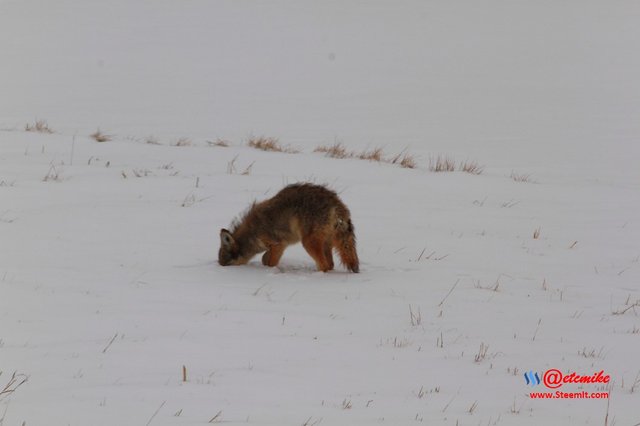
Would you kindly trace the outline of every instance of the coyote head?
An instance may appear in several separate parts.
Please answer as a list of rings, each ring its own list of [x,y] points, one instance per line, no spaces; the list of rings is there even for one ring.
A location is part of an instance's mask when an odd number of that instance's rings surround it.
[[[239,246],[229,231],[225,229],[221,229],[220,233],[221,243],[218,256],[219,260],[219,264],[223,266],[244,264],[248,261],[241,256]]]

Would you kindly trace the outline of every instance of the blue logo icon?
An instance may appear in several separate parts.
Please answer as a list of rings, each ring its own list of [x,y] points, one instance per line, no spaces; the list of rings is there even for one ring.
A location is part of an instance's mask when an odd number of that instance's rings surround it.
[[[540,378],[537,372],[534,373],[534,372],[530,370],[529,372],[525,372],[524,374],[525,380],[527,385],[529,385],[533,387],[539,385],[541,382]]]

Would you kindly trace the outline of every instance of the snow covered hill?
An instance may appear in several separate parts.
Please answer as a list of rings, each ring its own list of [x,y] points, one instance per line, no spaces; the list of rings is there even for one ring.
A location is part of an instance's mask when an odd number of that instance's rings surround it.
[[[215,424],[298,425],[443,424],[448,425],[639,424],[640,354],[640,171],[640,105],[639,8],[634,2],[531,2],[506,5],[500,2],[393,2],[81,1],[1,0],[0,11],[0,339],[0,403],[0,425],[110,425]],[[336,189],[353,214],[362,273],[319,273],[300,245],[287,250],[278,269],[265,268],[257,258],[243,268],[217,265],[218,232],[254,200],[270,197],[286,184],[301,181],[324,183]],[[529,392],[545,392],[545,385],[528,386],[523,373],[553,370],[589,375],[602,371],[612,379],[606,384],[564,384],[561,392],[610,392],[610,399],[532,399]],[[354,158],[329,158],[313,149],[338,142],[357,153],[381,146],[387,159],[403,152],[415,159],[416,168]],[[481,174],[430,171],[430,163],[444,157],[485,167]],[[299,153],[264,152],[246,146],[250,135],[275,137]],[[25,131],[45,119],[52,132]],[[90,136],[98,128],[110,139],[100,143]]]

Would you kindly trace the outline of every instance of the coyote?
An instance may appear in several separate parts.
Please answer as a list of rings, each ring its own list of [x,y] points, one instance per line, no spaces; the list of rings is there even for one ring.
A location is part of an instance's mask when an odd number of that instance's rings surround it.
[[[220,232],[221,244],[218,257],[221,266],[246,264],[256,254],[263,252],[262,261],[264,265],[272,267],[277,265],[287,246],[301,241],[305,249],[314,260],[318,270],[325,272],[334,269],[332,249],[336,248],[342,263],[347,269],[355,273],[359,272],[359,261],[357,256],[354,229],[348,208],[344,205],[335,192],[323,186],[306,183],[288,185],[270,199],[258,203],[254,202],[247,212],[232,225],[231,231],[222,228]]]

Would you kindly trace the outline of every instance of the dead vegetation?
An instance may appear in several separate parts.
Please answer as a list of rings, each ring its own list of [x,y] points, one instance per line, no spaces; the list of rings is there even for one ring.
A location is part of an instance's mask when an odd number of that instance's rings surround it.
[[[383,148],[379,147],[371,149],[366,149],[361,152],[349,151],[341,142],[337,142],[332,145],[322,145],[315,148],[313,152],[324,153],[326,157],[342,159],[354,158],[364,160],[398,165],[404,168],[415,168],[416,166],[415,156],[407,153],[404,150],[392,157],[386,157]]]
[[[531,175],[529,174],[525,174],[515,173],[513,170],[510,175],[510,177],[513,181],[517,182],[530,183],[532,182]]]
[[[421,386],[419,390],[417,392],[415,391],[413,392],[415,396],[419,399],[423,399],[426,396],[430,394],[436,394],[440,392],[440,386],[437,386],[431,389],[427,389],[423,386]]]
[[[411,154],[403,153],[398,164],[402,167],[404,168],[408,168],[413,169],[417,167],[416,160],[415,162],[415,157]],[[393,159],[392,164],[396,164],[395,159],[394,161]]]
[[[218,138],[214,141],[207,141],[207,143],[209,146],[222,147],[228,147],[230,146],[230,142],[226,140]]]
[[[346,399],[346,397],[342,402],[342,409],[344,410],[348,410],[352,408],[353,406],[352,402],[350,399]]]
[[[416,156],[403,150],[393,156],[387,156],[381,146],[359,152],[348,150],[341,141],[330,145],[322,145],[315,148],[313,152],[323,153],[326,157],[342,159],[354,158],[362,160],[398,165],[399,167],[413,169],[417,167]],[[433,172],[460,171],[476,175],[483,173],[484,167],[474,161],[465,161],[458,164],[449,156],[440,155],[434,158],[430,158],[428,169]],[[264,151],[288,153],[299,153],[299,150],[290,146],[281,144],[277,138],[264,136],[256,137],[251,136],[247,142],[247,146]],[[53,133],[45,120],[36,120],[33,124],[29,123],[24,127],[26,131],[46,133]],[[98,142],[108,142],[113,140],[114,136],[103,132],[99,127],[90,137]],[[186,147],[194,145],[191,139],[182,136],[170,145],[180,147]],[[208,145],[214,147],[227,147],[231,145],[229,141],[219,138],[214,141],[207,141]],[[161,145],[160,141],[154,136],[149,136],[144,139],[145,143],[152,145]],[[512,172],[511,178],[517,181],[529,181],[530,175],[518,175]],[[241,174],[249,174],[250,166],[245,171]]]
[[[613,315],[623,315],[627,312],[631,310],[635,313],[637,314],[636,309],[636,308],[640,308],[640,299],[639,299],[632,303],[631,302],[630,295],[625,302],[625,307],[614,310],[612,312]]]
[[[181,137],[175,141],[173,145],[177,147],[186,147],[193,146],[193,141],[192,143],[191,139],[185,137]]]
[[[302,426],[315,426],[319,425],[322,421],[322,418],[315,420],[314,421],[313,417],[309,417],[303,424],[302,422]],[[324,406],[324,402],[323,400],[323,404]]]
[[[459,170],[463,172],[475,175],[481,175],[484,170],[484,166],[479,165],[476,161],[464,161],[459,164]]]
[[[48,182],[53,181],[58,182],[62,181],[61,172],[56,168],[54,164],[51,164],[50,168],[46,175],[44,176],[43,181],[44,182]]]
[[[447,156],[438,155],[437,157],[430,157],[429,162],[429,171],[434,172],[452,172],[456,170],[456,166],[455,161],[451,158]]]
[[[429,158],[429,171],[434,172],[452,172],[459,171],[475,175],[479,175],[483,173],[484,167],[477,162],[468,160],[460,162],[457,164],[452,157],[444,155],[437,155],[439,156]]]
[[[629,390],[631,394],[635,393],[635,392],[639,387],[640,389],[640,370],[635,377],[634,381]]]
[[[151,171],[146,169],[132,169],[132,174],[133,172],[134,176],[138,178],[145,177],[149,176],[151,173]]]
[[[413,169],[417,167],[415,156],[406,152],[406,150],[403,150],[394,156],[389,158],[389,160],[385,161],[391,164],[396,164],[403,168],[408,168]]]
[[[237,154],[231,161],[227,163],[227,174],[239,174],[245,176],[249,175],[253,166],[255,163],[255,161],[250,163],[242,172],[239,172],[237,168],[236,167],[236,160],[237,162],[239,156]]]
[[[364,160],[374,161],[379,162],[383,161],[383,152],[382,148],[378,148],[380,147],[370,150],[366,150],[357,155],[357,158]]]
[[[392,337],[394,338],[389,338],[382,340],[381,341],[380,346],[384,346],[396,348],[398,349],[405,348],[412,345],[412,341],[406,338]]]
[[[583,347],[582,351],[578,351],[578,355],[579,355],[585,358],[591,358],[604,359],[606,355],[607,354],[603,354],[604,350],[604,346],[599,349],[593,348],[588,349],[587,347]]]
[[[28,381],[28,376],[14,372],[9,380],[4,387],[0,388],[0,401],[6,397],[12,394],[21,386]],[[2,371],[0,371],[0,375],[2,375]]]
[[[417,312],[414,312],[413,308],[412,307],[410,303],[409,306],[410,322],[413,327],[420,326],[422,323],[422,317],[420,307],[417,308]]]
[[[152,136],[148,136],[145,140],[145,143],[152,145],[161,145],[160,141],[154,136],[150,135]]]
[[[54,132],[49,126],[46,120],[38,119],[36,119],[34,123],[27,123],[25,126],[25,131],[30,132],[34,132],[50,134],[54,133]]]
[[[480,280],[478,280],[474,283],[474,287],[478,289],[488,290],[491,291],[498,292],[500,288],[500,284],[499,277],[493,284],[487,285],[482,285]]]
[[[247,143],[250,147],[264,151],[274,152],[291,153],[289,154],[299,153],[300,151],[296,149],[289,146],[282,146],[277,138],[267,137],[262,136],[260,137],[250,137]]]
[[[535,229],[533,233],[533,239],[539,239],[541,231],[541,227],[539,227]]]
[[[351,158],[353,155],[353,153],[349,152],[341,142],[337,142],[332,145],[325,145],[319,146],[314,149],[314,152],[323,153],[328,157],[333,158],[340,158],[338,159]]]
[[[198,198],[193,192],[190,192],[184,199],[180,205],[182,206],[180,207],[190,207],[196,204],[207,200],[211,198],[211,196],[207,197]]]
[[[222,421],[222,410],[220,410],[207,422],[210,423],[221,423]]]
[[[89,136],[98,142],[108,142],[112,140],[113,139],[113,135],[106,134],[104,133],[98,128],[94,133]]]
[[[324,153],[326,157],[342,159],[354,158],[397,165],[401,167],[413,169],[417,167],[416,157],[412,154],[408,153],[404,150],[393,156],[385,156],[383,148],[379,147],[358,152],[349,150],[340,142],[336,142],[331,145],[322,145],[315,148],[313,152]],[[429,158],[428,170],[432,172],[450,172],[459,171],[475,175],[481,175],[484,170],[484,166],[475,161],[466,160],[459,163],[449,156],[443,155]]]
[[[488,345],[487,345],[483,342],[482,342],[479,349],[478,353],[474,356],[474,361],[477,363],[481,363],[486,358],[488,350]]]

